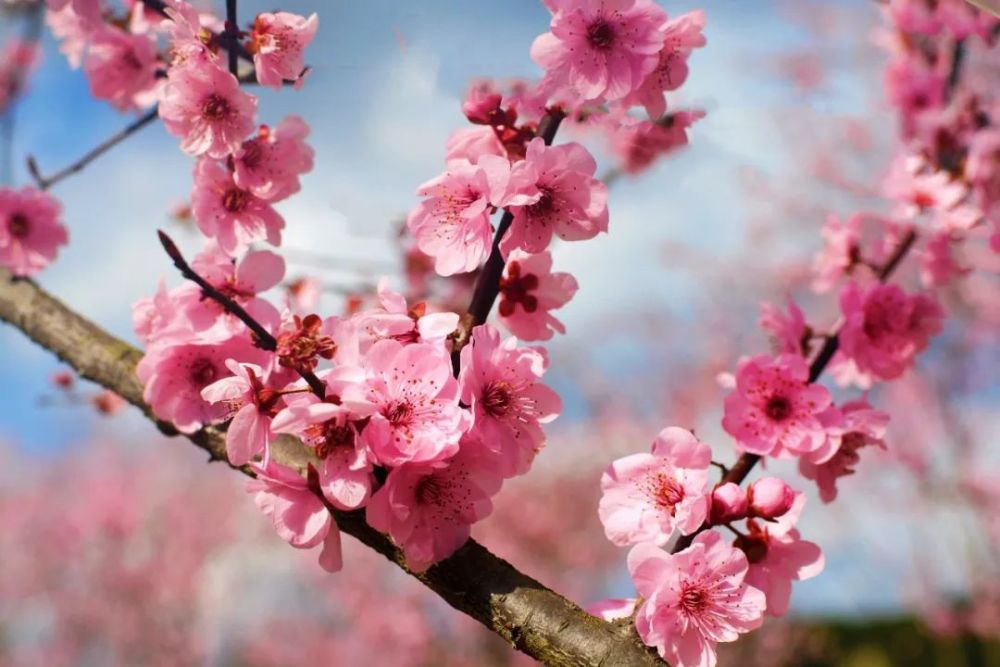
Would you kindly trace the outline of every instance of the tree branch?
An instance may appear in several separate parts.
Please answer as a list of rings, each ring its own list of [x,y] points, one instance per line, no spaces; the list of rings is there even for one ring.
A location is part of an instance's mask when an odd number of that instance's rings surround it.
[[[606,623],[521,572],[472,540],[449,558],[419,574],[408,571],[402,552],[385,536],[369,527],[362,511],[335,512],[335,517],[339,528],[388,558],[441,596],[449,605],[471,616],[523,652],[547,665],[572,667],[595,666],[650,666],[663,664],[652,650],[642,645],[631,625]],[[14,279],[8,271],[0,268],[0,319],[9,323],[76,370],[83,377],[113,391],[138,408],[166,435],[178,435],[172,424],[158,420],[143,399],[143,388],[134,371],[143,353],[74,312],[30,280]],[[314,459],[311,450],[295,438],[283,437],[273,444],[272,458],[306,476],[308,464]],[[211,460],[226,461],[224,433],[213,426],[184,437],[210,454]],[[245,467],[236,469],[252,477],[252,471]]]
[[[834,356],[839,346],[839,337],[836,332],[826,337],[823,345],[810,364],[808,382],[812,383],[818,380]],[[879,281],[885,281],[895,270],[913,246],[917,238],[917,232],[911,229],[901,240],[891,256],[877,273]],[[743,482],[762,457],[756,454],[744,453],[722,478],[720,484],[732,482],[738,485]],[[675,553],[690,546],[699,531],[687,536],[681,535],[670,552]],[[834,330],[838,332],[843,323],[836,325]]]

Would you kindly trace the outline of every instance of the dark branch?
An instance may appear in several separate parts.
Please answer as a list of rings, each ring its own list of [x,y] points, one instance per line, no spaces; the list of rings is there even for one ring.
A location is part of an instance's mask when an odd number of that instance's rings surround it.
[[[85,154],[78,160],[48,177],[42,175],[34,157],[29,155],[27,159],[27,166],[36,183],[40,189],[45,190],[67,177],[82,170],[93,161],[156,119],[158,114],[158,106],[154,106],[150,110]]]
[[[277,350],[277,339],[238,303],[217,289],[191,268],[173,241],[165,232],[158,230],[159,239],[166,252],[183,276],[200,287],[204,296],[218,303],[226,311],[240,319],[251,331],[258,347],[271,352]],[[300,376],[307,382],[314,393],[321,399],[326,399],[326,386],[311,370],[295,367]]]
[[[595,666],[629,666],[650,667],[663,664],[653,651],[642,645],[631,626],[609,624],[583,611],[580,607],[519,571],[472,540],[449,558],[419,574],[407,570],[402,552],[386,537],[367,525],[363,511],[335,512],[339,528],[388,558],[433,590],[450,605],[472,617],[528,655],[547,665],[566,667]],[[29,280],[17,280],[0,268],[0,320],[7,321],[75,369],[81,376],[117,393],[137,407],[167,435],[178,435],[171,424],[157,420],[143,398],[143,388],[134,371],[142,353],[75,313]],[[281,438],[272,445],[272,458],[306,476],[309,463],[316,461],[310,449],[294,438]],[[185,437],[208,453],[212,460],[226,461],[224,434],[212,426]],[[239,471],[253,475],[246,466]]]

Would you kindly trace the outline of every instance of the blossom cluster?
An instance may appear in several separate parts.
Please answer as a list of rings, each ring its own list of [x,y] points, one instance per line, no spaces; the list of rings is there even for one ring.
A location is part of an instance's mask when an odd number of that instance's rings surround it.
[[[635,454],[615,461],[604,474],[599,512],[608,539],[618,545],[634,545],[627,561],[640,600],[614,600],[596,604],[593,611],[606,618],[633,617],[641,638],[673,665],[714,665],[716,642],[733,640],[757,626],[764,614],[779,616],[787,612],[792,582],[817,575],[824,565],[819,546],[801,539],[796,527],[806,496],[775,477],[758,478],[745,491],[738,485],[761,458],[794,460],[802,477],[815,482],[824,503],[837,498],[838,480],[855,472],[862,448],[883,448],[890,415],[869,405],[867,394],[838,404],[830,390],[816,382],[828,366],[837,385],[867,390],[911,372],[917,358],[944,327],[945,311],[935,291],[966,273],[952,253],[966,244],[989,243],[998,251],[998,168],[994,90],[986,78],[975,76],[975,53],[995,48],[997,19],[962,2],[925,3],[920,0],[887,2],[893,58],[886,81],[888,97],[901,113],[901,146],[882,188],[888,211],[856,214],[843,221],[831,215],[822,231],[824,247],[815,260],[813,285],[818,294],[836,289],[840,320],[828,331],[808,324],[801,308],[790,298],[785,309],[762,303],[760,325],[771,337],[774,352],[740,359],[733,374],[721,377],[727,394],[720,423],[742,457],[714,483],[710,482],[711,449],[691,432],[674,426],[661,432],[649,454]],[[919,260],[918,289],[909,289],[896,272],[910,253]],[[736,536],[729,545],[715,527],[724,527]],[[660,548],[679,533],[671,554]],[[972,63],[962,69],[966,50]]]

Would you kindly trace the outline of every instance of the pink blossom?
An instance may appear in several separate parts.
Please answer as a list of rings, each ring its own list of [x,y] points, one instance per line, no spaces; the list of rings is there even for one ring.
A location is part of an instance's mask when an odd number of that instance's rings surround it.
[[[416,194],[426,198],[412,210],[408,217],[407,225],[417,242],[419,249],[434,258],[435,270],[444,276],[472,271],[484,261],[490,251],[492,231],[489,217],[493,209],[509,203],[508,190],[510,175],[510,163],[504,158],[484,154],[475,165],[458,161],[450,163],[446,172],[419,187]],[[527,201],[524,196],[513,197],[514,202]]]
[[[59,41],[59,48],[61,53],[66,56],[68,64],[74,69],[79,68],[82,63],[88,40],[93,29],[93,23],[82,18],[68,5],[59,10],[50,9],[46,13],[45,20],[54,37]]]
[[[599,506],[599,515],[609,540],[618,545],[652,542],[664,545],[675,529],[686,535],[694,533],[702,526],[708,515],[710,500],[708,493],[708,470],[712,452],[707,445],[697,440],[691,432],[678,427],[669,427],[660,432],[653,444],[651,454],[634,454],[614,461],[602,476],[601,485],[603,494]]]
[[[825,246],[815,257],[813,268],[815,275],[812,288],[819,293],[827,292],[836,284],[839,279],[849,274],[861,259],[860,251],[862,214],[853,214],[842,223],[833,215],[828,216],[821,232]]]
[[[256,98],[242,91],[236,78],[210,61],[194,60],[183,65],[171,67],[159,106],[159,114],[168,132],[182,139],[180,149],[191,155],[207,155],[212,158],[223,159],[236,152],[255,126]]]
[[[953,256],[953,248],[959,240],[953,233],[942,231],[931,235],[917,254],[920,261],[920,274],[922,284],[926,287],[940,287],[948,284],[958,277],[968,274],[971,269],[959,265]]]
[[[912,220],[925,212],[932,212],[937,226],[941,229],[953,231],[965,231],[974,226],[982,217],[979,210],[965,202],[968,192],[967,186],[944,171],[932,171],[921,157],[911,157],[904,159],[897,159],[883,186],[886,196],[896,202],[895,214],[903,219]]]
[[[247,253],[238,263],[227,255],[214,241],[209,240],[204,250],[195,257],[191,263],[193,269],[212,286],[241,306],[267,329],[276,329],[280,322],[280,316],[276,308],[266,300],[257,296],[279,284],[284,275],[285,265],[281,257],[269,251],[255,251]],[[201,288],[193,283],[186,283],[171,292],[171,297],[180,317],[186,319],[191,330],[201,333],[202,337],[227,336],[243,330],[245,326],[238,318],[228,312],[214,300],[204,298]]]
[[[232,418],[226,433],[227,457],[232,465],[241,466],[250,462],[259,455],[264,455],[265,461],[267,448],[274,438],[270,425],[279,408],[281,393],[264,385],[265,373],[259,366],[252,364],[242,364],[230,358],[225,365],[232,375],[220,379],[201,390],[202,399],[213,405],[222,404],[228,411],[227,417]]]
[[[507,151],[491,126],[475,126],[456,130],[449,136],[446,145],[446,159],[447,163],[466,161],[472,164],[477,164],[481,156],[490,155],[507,158]]]
[[[605,599],[591,604],[586,607],[586,612],[608,622],[630,618],[634,613],[637,601],[634,597],[627,599]]]
[[[710,514],[710,524],[719,525],[746,518],[749,507],[746,492],[738,485],[732,482],[727,482],[716,487],[712,492]]]
[[[653,120],[659,119],[666,111],[664,92],[676,90],[685,82],[688,76],[688,66],[687,61],[693,49],[702,47],[707,43],[702,31],[706,22],[704,10],[697,10],[683,14],[668,21],[663,27],[663,46],[659,53],[657,65],[640,86],[625,98],[622,103],[627,107],[641,105],[645,107],[649,117]]]
[[[365,344],[385,339],[391,339],[406,343],[421,341],[438,345],[442,344],[459,327],[459,315],[450,312],[428,313],[426,303],[422,302],[409,306],[402,295],[391,290],[386,280],[379,280],[378,289],[379,308],[362,311],[356,315],[354,319],[363,337]]]
[[[751,516],[767,520],[774,520],[790,511],[796,496],[794,490],[782,480],[774,477],[764,477],[751,484],[747,492],[747,496]]]
[[[166,290],[165,283],[162,279],[154,296],[141,298],[132,305],[132,318],[133,330],[140,342],[146,345],[167,340],[168,335],[178,335],[186,338],[190,332],[186,322],[178,326],[178,314],[177,305]]]
[[[84,70],[90,84],[91,93],[97,98],[106,100],[120,111],[130,111],[149,106],[155,102],[158,86],[156,71],[162,64],[158,57],[155,39],[147,35],[135,35],[112,27],[102,26],[90,34],[90,43],[84,62]]]
[[[506,257],[514,249],[522,249],[532,254],[546,250],[554,234],[567,241],[590,239],[608,229],[607,187],[595,177],[596,163],[588,151],[580,144],[570,143],[548,147],[540,137],[536,137],[528,145],[525,159],[515,165],[511,178],[512,189],[527,196],[527,201],[509,201],[509,209],[513,215],[513,223],[501,243],[501,249]]]
[[[632,548],[628,556],[628,568],[638,592],[643,599],[635,618],[636,629],[645,644],[656,647],[661,657],[674,667],[714,667],[716,660],[715,646],[719,642],[734,642],[740,635],[761,626],[766,603],[764,593],[747,583],[748,563],[744,553],[726,544],[718,533],[706,530],[698,535],[691,546],[675,554],[670,554],[649,543],[641,543]]]
[[[619,119],[611,118],[604,124],[609,140],[609,148],[617,159],[619,168],[627,174],[637,174],[650,167],[658,158],[667,156],[688,144],[687,130],[696,122],[706,115],[701,109],[668,113],[656,121],[638,120],[627,117]]]
[[[278,89],[284,81],[297,81],[304,72],[304,49],[312,42],[318,27],[318,16],[314,13],[307,18],[287,12],[257,14],[251,32],[249,49],[253,55],[258,83]]]
[[[231,255],[241,252],[255,241],[265,240],[272,245],[280,245],[285,221],[272,207],[270,203],[239,187],[233,179],[233,174],[220,163],[213,160],[202,158],[197,162],[194,175],[194,184],[191,196],[193,214],[200,230],[207,236],[216,240],[222,250]]]
[[[55,260],[58,247],[68,243],[68,234],[60,219],[62,210],[59,202],[49,195],[32,187],[16,190],[0,187],[0,264],[16,276],[34,276]]]
[[[317,470],[320,487],[327,499],[339,509],[350,510],[365,506],[371,493],[373,467],[366,450],[361,444],[357,432],[357,421],[369,415],[354,412],[337,403],[336,392],[343,390],[344,383],[363,380],[363,370],[340,367],[331,374],[322,374],[329,387],[327,401],[322,401],[312,393],[293,394],[286,398],[287,406],[276,415],[270,426],[275,433],[288,433],[296,436],[313,448],[321,462]]]
[[[817,452],[820,456],[804,457],[799,460],[799,470],[802,476],[817,483],[821,500],[826,503],[832,502],[837,496],[837,479],[855,473],[854,467],[860,462],[859,450],[866,446],[873,445],[885,449],[884,440],[890,416],[884,412],[873,409],[865,400],[849,402],[842,407],[843,422],[831,432],[826,453]]]
[[[107,416],[111,416],[116,414],[126,407],[127,401],[118,394],[110,390],[105,389],[97,393],[90,397],[90,404],[101,414]]]
[[[473,429],[468,436],[480,442],[483,448],[496,456],[495,466],[505,478],[526,473],[536,453],[544,446],[545,438],[542,426],[554,420],[561,410],[561,401],[554,391],[539,382],[547,367],[547,358],[542,348],[517,348],[517,338],[511,337],[501,342],[499,332],[488,324],[473,328],[470,342],[461,351],[461,372],[459,378],[462,403],[469,406],[473,414]]]
[[[498,312],[501,322],[512,334],[525,341],[538,341],[551,339],[554,332],[565,333],[565,326],[550,312],[568,303],[578,289],[577,281],[570,273],[552,272],[552,255],[547,251],[531,255],[517,248],[509,253],[500,282]]]
[[[546,71],[542,86],[551,91],[570,90],[577,98],[573,101],[596,103],[621,100],[640,87],[646,78],[657,66],[664,43],[664,27],[667,17],[663,10],[649,0],[586,0],[582,2],[562,3],[550,8],[554,13],[550,27],[551,31],[537,37],[531,48],[532,59]]]
[[[331,573],[342,569],[341,541],[339,529],[321,499],[309,489],[306,481],[292,470],[271,462],[266,468],[257,470],[257,478],[248,482],[246,487],[247,491],[254,494],[255,505],[271,520],[278,535],[292,546],[299,549],[308,549],[323,544],[319,559],[320,566]]]
[[[752,519],[747,522],[748,535],[737,539],[735,545],[745,552],[750,565],[746,577],[747,584],[763,591],[767,602],[766,613],[771,616],[783,616],[788,610],[792,582],[805,580],[817,576],[824,568],[825,560],[821,549],[814,543],[800,539],[799,533],[794,527],[798,520],[805,502],[805,494],[797,493],[791,510],[775,522],[759,522]]]
[[[173,56],[173,67],[219,62],[218,46],[214,41],[212,32],[208,27],[216,18],[209,12],[202,12],[185,0],[168,0],[165,12],[170,20],[167,26],[170,37],[170,49]]]
[[[416,343],[405,346],[395,340],[383,340],[372,345],[362,360],[367,373],[366,382],[343,397],[344,404],[356,410],[373,412],[361,435],[375,461],[387,465],[398,465],[408,462],[429,462],[447,458],[457,451],[460,437],[467,427],[468,414],[458,406],[459,391],[458,384],[452,373],[451,360],[443,348],[425,343]]]
[[[771,304],[766,302],[760,304],[759,326],[770,334],[773,348],[776,354],[796,354],[801,356],[808,352],[811,334],[811,330],[807,326],[802,312],[789,296],[787,302],[788,311],[787,315]]]
[[[861,372],[866,372],[884,380],[897,378],[912,364],[917,354],[926,348],[930,338],[941,330],[944,313],[937,301],[930,295],[920,294],[907,295],[897,284],[873,284],[864,288],[852,282],[845,286],[840,295],[840,306],[845,322],[840,334],[840,346],[845,356],[853,361]]]
[[[86,24],[91,25],[97,24],[101,19],[101,0],[46,0],[46,4],[48,9],[53,12],[70,11]]]
[[[299,176],[312,170],[314,165],[314,151],[305,141],[310,129],[303,119],[295,115],[288,115],[273,130],[266,126],[260,128],[257,136],[245,141],[233,157],[234,181],[241,188],[248,190],[257,197],[272,202],[286,198],[300,190]]]
[[[829,392],[821,386],[808,383],[809,369],[801,356],[785,354],[774,358],[762,355],[742,361],[736,373],[736,389],[725,398],[725,412],[722,422],[723,428],[736,439],[740,449],[747,452],[784,458],[807,453],[822,447],[828,436],[819,416],[832,404]]]
[[[452,554],[468,540],[472,524],[483,519],[492,512],[491,498],[500,490],[502,478],[491,461],[465,453],[464,449],[453,459],[425,464],[406,464],[391,470],[385,483],[372,497],[367,509],[367,520],[372,527],[388,534],[403,550],[410,570],[421,571]]]
[[[192,433],[204,425],[224,418],[228,412],[228,406],[221,404],[211,405],[201,397],[202,389],[230,374],[225,364],[227,358],[253,363],[265,362],[266,355],[250,343],[249,336],[243,335],[220,341],[196,341],[150,346],[137,367],[137,374],[144,387],[143,398],[158,418],[172,422],[182,433]]]

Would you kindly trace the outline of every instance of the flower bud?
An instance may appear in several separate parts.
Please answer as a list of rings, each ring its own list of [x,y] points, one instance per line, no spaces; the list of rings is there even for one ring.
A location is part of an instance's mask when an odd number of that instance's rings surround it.
[[[773,520],[785,514],[790,510],[795,499],[795,491],[782,480],[772,477],[766,477],[757,481],[749,487],[748,494],[751,515],[767,520]]]
[[[462,110],[465,116],[474,124],[491,125],[499,118],[503,116],[503,112],[501,108],[502,96],[479,88],[473,88],[469,93],[467,100],[462,104]]]
[[[718,486],[713,490],[711,502],[710,521],[714,526],[745,518],[748,510],[748,502],[746,493],[736,484],[731,482]]]

